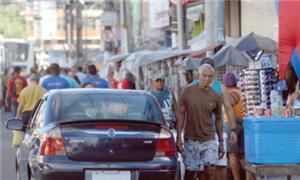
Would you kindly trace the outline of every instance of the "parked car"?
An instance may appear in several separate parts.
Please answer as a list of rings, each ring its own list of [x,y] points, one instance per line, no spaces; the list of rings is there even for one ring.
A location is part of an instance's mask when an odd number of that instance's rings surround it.
[[[18,179],[25,180],[64,180],[68,179],[73,180],[145,180],[151,179],[160,180],[174,180],[178,170],[178,164],[174,138],[171,131],[167,128],[161,112],[157,103],[152,96],[144,91],[140,91],[101,89],[67,89],[65,90],[53,90],[44,95],[36,107],[33,115],[26,129],[24,138],[16,154],[16,169]],[[22,120],[16,119],[12,119],[7,121],[6,128],[12,130],[21,130],[23,126]]]

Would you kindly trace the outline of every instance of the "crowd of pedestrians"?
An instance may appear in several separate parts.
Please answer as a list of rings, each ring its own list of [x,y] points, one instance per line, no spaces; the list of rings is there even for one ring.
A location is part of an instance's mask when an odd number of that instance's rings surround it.
[[[152,81],[153,87],[151,93],[156,99],[160,106],[168,127],[177,133],[176,142],[178,152],[182,153],[185,167],[185,180],[203,179],[224,179],[226,175],[227,167],[231,167],[233,176],[235,180],[243,179],[241,174],[243,167],[243,130],[242,126],[243,118],[243,107],[241,101],[240,91],[237,85],[237,79],[234,73],[227,73],[224,75],[223,82],[214,79],[214,61],[208,58],[204,58],[199,69],[199,77],[186,86],[181,92],[178,103],[171,89],[165,86],[165,78],[164,74],[159,72],[153,76]],[[6,70],[1,80],[3,87],[6,110],[11,110],[13,117],[21,118],[24,122],[25,129],[35,105],[46,92],[54,89],[77,88],[96,88],[135,89],[135,78],[129,71],[125,74],[124,78],[120,78],[120,73],[117,69],[108,81],[98,75],[99,73],[95,65],[91,64],[84,68],[77,66],[70,68],[61,68],[58,64],[52,63],[44,73],[40,73],[33,68],[31,72],[26,78],[20,75],[21,68],[16,66],[11,74]]]

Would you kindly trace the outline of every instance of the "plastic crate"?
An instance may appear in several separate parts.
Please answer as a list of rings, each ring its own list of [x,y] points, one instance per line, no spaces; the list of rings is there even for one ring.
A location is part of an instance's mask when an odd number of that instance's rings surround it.
[[[248,162],[256,164],[300,164],[300,118],[296,118],[292,117],[288,118],[274,117],[247,117],[244,122],[245,142],[245,157]]]

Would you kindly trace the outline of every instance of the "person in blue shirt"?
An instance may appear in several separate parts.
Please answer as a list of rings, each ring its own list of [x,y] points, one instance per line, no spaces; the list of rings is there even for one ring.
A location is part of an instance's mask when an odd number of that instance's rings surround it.
[[[108,82],[104,79],[99,77],[97,74],[97,70],[95,65],[94,64],[90,64],[88,67],[88,77],[83,80],[82,84],[90,83],[93,84],[95,88],[109,88]]]
[[[171,129],[175,129],[176,127],[176,117],[177,105],[175,97],[173,93],[169,88],[165,87],[165,77],[163,73],[161,72],[159,72],[153,76],[153,89],[151,92],[151,94],[155,97],[161,108],[161,110],[169,128]]]
[[[58,64],[56,63],[52,63],[50,66],[51,76],[45,79],[42,83],[42,87],[43,87],[49,91],[49,90],[56,89],[61,89],[70,88],[69,82],[65,79],[59,76],[60,72],[60,68]]]
[[[61,68],[61,77],[62,77],[67,80],[70,86],[70,88],[80,88],[80,86],[74,78],[69,75],[70,70],[67,68]]]

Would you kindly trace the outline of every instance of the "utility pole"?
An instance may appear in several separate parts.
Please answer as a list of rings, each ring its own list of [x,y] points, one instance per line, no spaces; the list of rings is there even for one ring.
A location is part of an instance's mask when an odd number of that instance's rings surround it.
[[[69,62],[69,50],[68,50],[71,44],[71,37],[70,39],[71,34],[70,32],[71,26],[70,24],[71,20],[70,5],[71,4],[66,4],[65,9],[65,30],[66,38],[66,42],[68,49],[65,51],[67,63]]]
[[[80,63],[80,59],[81,61],[83,56],[82,49],[82,25],[83,27],[82,14],[83,4],[78,0],[76,2],[76,33],[77,39],[76,48],[77,56],[77,60],[76,62],[78,66]]]
[[[206,39],[206,44],[207,46],[215,44],[224,44],[225,42],[224,29],[225,31],[224,24],[224,16],[225,9],[224,0],[206,0],[205,3],[205,29],[207,38]]]
[[[127,50],[128,52],[132,52],[134,48],[133,33],[132,35],[133,31],[132,21],[131,14],[131,7],[130,2],[131,1],[123,0],[125,8],[125,20],[126,36]]]
[[[217,13],[218,11],[217,16],[217,42],[220,44],[225,44],[225,21],[224,23],[225,19],[225,1],[223,0],[218,0],[217,3]]]
[[[216,12],[217,6],[217,0],[206,0],[205,3],[205,23],[206,41],[206,45],[209,46],[217,43],[217,10]]]
[[[187,45],[186,44],[186,39],[185,28],[184,11],[182,3],[182,0],[178,0],[176,1],[177,3],[176,2],[177,10],[177,23],[178,27],[177,25],[178,33],[178,48],[181,50],[185,49]]]

